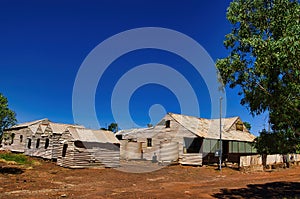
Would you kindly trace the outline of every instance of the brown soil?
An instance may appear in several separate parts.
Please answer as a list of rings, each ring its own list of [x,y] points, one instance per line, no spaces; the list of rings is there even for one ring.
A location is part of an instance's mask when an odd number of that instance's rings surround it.
[[[294,166],[287,169],[279,169],[267,172],[252,172],[246,173],[230,168],[224,168],[221,172],[216,170],[216,167],[200,167],[182,166],[178,165],[165,167],[155,171],[146,173],[132,173],[124,172],[114,169],[70,169],[59,167],[52,162],[36,159],[40,164],[25,169],[19,166],[0,164],[0,198],[10,199],[11,198],[300,198],[300,173],[299,166]],[[158,166],[147,162],[124,162],[123,168],[129,167],[137,172],[142,168],[149,166],[159,168]],[[138,167],[134,168],[137,163]]]

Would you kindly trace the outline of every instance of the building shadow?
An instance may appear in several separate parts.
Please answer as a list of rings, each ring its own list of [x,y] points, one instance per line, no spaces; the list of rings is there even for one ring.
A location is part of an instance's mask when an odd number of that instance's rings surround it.
[[[22,174],[24,172],[21,168],[13,167],[0,167],[0,174]]]
[[[216,193],[212,195],[213,197],[218,198],[255,198],[261,199],[270,198],[300,198],[300,182],[271,182],[273,183],[259,184],[251,184],[247,185],[247,188],[233,189],[222,189],[221,188],[220,193]]]

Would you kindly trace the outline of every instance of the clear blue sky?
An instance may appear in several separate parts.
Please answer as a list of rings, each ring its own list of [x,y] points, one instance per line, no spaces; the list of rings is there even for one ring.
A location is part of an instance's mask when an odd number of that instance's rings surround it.
[[[75,0],[65,1],[43,1],[1,0],[0,5],[0,91],[8,98],[10,108],[16,112],[18,121],[23,122],[46,117],[55,122],[73,123],[72,106],[72,92],[76,75],[84,59],[99,43],[116,34],[129,29],[144,27],[162,27],[172,29],[187,35],[195,40],[205,48],[214,61],[218,58],[225,57],[228,53],[223,46],[224,35],[230,32],[231,27],[226,18],[226,9],[231,1],[220,0],[202,1],[196,0],[192,1],[160,1],[156,0],[146,1],[135,0],[131,1],[116,0],[80,1]],[[170,53],[158,50],[146,50],[129,53],[115,61],[107,71],[105,77],[101,80],[105,86],[98,90],[95,97],[97,115],[102,126],[113,121],[110,106],[110,96],[117,81],[125,71],[139,64],[154,62],[162,63],[176,68],[178,65],[185,64],[184,61]],[[166,112],[178,112],[179,108],[177,99],[168,89],[157,85],[147,85],[136,90],[131,99],[130,109],[133,119],[141,126],[149,123],[148,110],[151,105],[159,103],[165,105]],[[257,135],[257,131],[261,129],[266,122],[266,115],[252,118],[247,109],[240,105],[240,97],[237,89],[227,89],[227,117],[240,116],[242,120],[252,123],[253,133]],[[204,102],[200,104],[201,117],[209,117],[210,111],[207,95],[196,94]],[[193,75],[193,71],[188,68],[179,72],[189,77],[194,89],[203,86],[201,78],[197,80]],[[199,88],[205,93],[205,88]]]

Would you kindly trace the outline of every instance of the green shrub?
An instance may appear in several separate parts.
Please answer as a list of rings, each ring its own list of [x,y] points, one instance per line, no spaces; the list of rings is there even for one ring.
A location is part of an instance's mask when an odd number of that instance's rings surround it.
[[[4,159],[6,161],[13,161],[19,164],[30,164],[33,162],[29,160],[25,155],[21,154],[5,153],[1,154],[0,155],[0,159]]]

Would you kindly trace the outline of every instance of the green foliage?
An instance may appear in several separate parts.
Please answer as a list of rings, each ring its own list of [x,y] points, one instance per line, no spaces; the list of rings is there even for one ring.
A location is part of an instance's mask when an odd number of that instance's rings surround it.
[[[23,165],[27,165],[32,163],[33,162],[29,160],[25,155],[21,154],[5,153],[0,153],[0,159],[2,159],[6,161],[13,161],[19,164]]]
[[[270,120],[272,127],[275,131],[287,131],[290,129],[295,133],[300,134],[300,30],[300,5],[299,1],[293,0],[234,0],[230,5],[227,11],[227,18],[233,26],[231,33],[227,34],[223,45],[228,49],[229,55],[225,58],[217,61],[217,65],[225,85],[228,84],[231,88],[238,87],[242,96],[241,104],[247,106],[253,115],[261,114],[267,110],[270,115]]]
[[[251,128],[251,124],[247,122],[243,122],[244,125],[250,132]]]
[[[118,124],[116,123],[112,123],[108,126],[108,130],[114,132],[114,133],[118,131]]]
[[[260,136],[255,139],[254,146],[257,150],[259,154],[281,154],[294,153],[298,152],[299,148],[299,137],[295,136],[295,134],[289,130],[289,131],[285,132],[281,131],[282,132],[267,132],[266,130],[262,130],[264,131],[260,132]]]
[[[3,130],[6,128],[8,128],[15,124],[17,120],[16,121],[16,116],[15,112],[14,112],[8,108],[8,101],[6,97],[4,97],[0,92],[0,137],[2,137]]]

